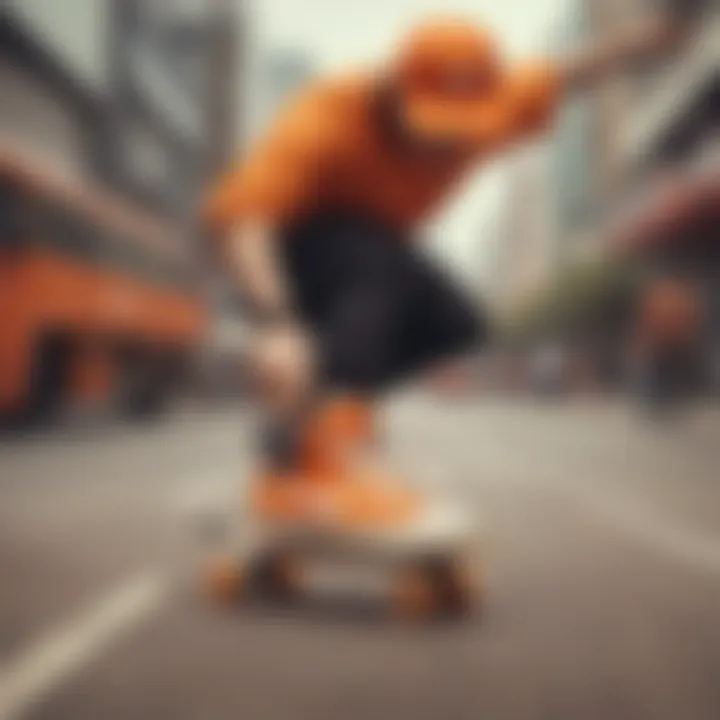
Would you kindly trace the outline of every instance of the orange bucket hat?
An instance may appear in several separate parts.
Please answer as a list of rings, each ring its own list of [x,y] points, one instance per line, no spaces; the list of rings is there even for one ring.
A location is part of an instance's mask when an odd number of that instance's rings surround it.
[[[473,141],[498,122],[498,103],[489,102],[502,78],[501,60],[497,46],[488,32],[463,19],[435,19],[415,27],[406,38],[390,70],[394,85],[399,95],[402,118],[407,127],[418,136],[443,141]]]

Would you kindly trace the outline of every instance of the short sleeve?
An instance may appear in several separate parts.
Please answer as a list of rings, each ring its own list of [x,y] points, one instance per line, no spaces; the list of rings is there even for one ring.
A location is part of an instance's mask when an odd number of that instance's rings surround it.
[[[313,206],[319,195],[331,143],[328,114],[318,93],[308,93],[286,109],[264,140],[260,142],[247,158],[218,182],[209,195],[205,209],[205,216],[209,225],[215,229],[222,229],[245,217],[280,222],[288,220]]]
[[[515,72],[510,80],[510,94],[514,128],[519,136],[531,135],[546,129],[551,125],[555,118],[557,110],[561,100],[562,88],[561,76],[557,68],[550,64],[537,64],[521,68]]]

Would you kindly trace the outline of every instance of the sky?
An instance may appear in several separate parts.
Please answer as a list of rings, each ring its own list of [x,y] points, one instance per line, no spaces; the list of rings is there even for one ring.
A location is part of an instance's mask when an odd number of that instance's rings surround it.
[[[569,0],[244,0],[249,8],[254,42],[259,56],[277,49],[292,49],[305,53],[319,73],[330,73],[361,65],[371,64],[388,56],[398,40],[418,19],[438,13],[468,17],[492,29],[509,59],[527,58],[546,48],[548,36],[561,20]],[[482,272],[484,252],[483,230],[488,236],[503,190],[505,162],[499,162],[490,167],[481,168],[468,184],[465,190],[448,204],[446,211],[429,230],[434,247],[464,273],[475,277]]]

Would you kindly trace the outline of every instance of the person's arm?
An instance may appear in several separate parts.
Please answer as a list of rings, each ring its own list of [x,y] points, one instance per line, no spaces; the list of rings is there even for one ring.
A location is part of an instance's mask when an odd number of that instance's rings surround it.
[[[277,232],[271,222],[242,220],[232,226],[223,244],[226,267],[247,305],[248,315],[251,322],[252,337],[248,358],[255,379],[268,406],[279,413],[290,412],[301,404],[312,386],[314,373],[314,355],[312,338],[296,314],[290,281],[279,257]]]
[[[276,230],[271,223],[246,220],[236,224],[230,229],[225,246],[226,262],[233,280],[242,291],[248,304],[251,315],[262,322],[291,322],[293,315],[292,300],[288,282],[278,257]]]
[[[621,72],[638,63],[659,59],[680,47],[688,32],[687,25],[692,13],[682,3],[677,2],[669,4],[674,6],[672,11],[659,12],[646,19],[631,24],[595,47],[569,58],[560,64],[561,83],[566,92],[573,92],[590,88],[613,74]],[[692,3],[697,11],[698,2]]]
[[[329,159],[334,118],[327,108],[323,88],[311,88],[284,110],[262,139],[256,142],[246,157],[226,174],[211,191],[206,208],[206,218],[234,282],[247,301],[250,314],[261,320],[292,315],[293,300],[283,266],[278,257],[280,228],[286,227],[313,206],[324,183]]]

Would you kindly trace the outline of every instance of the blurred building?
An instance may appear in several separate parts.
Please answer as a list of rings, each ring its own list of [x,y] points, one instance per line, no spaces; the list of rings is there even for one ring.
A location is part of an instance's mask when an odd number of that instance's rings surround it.
[[[558,267],[572,263],[578,254],[588,253],[592,241],[589,230],[601,211],[602,193],[603,150],[600,136],[601,118],[600,98],[593,93],[570,99],[561,110],[551,142],[551,161],[549,177],[552,187],[554,212],[556,216],[556,236],[553,262]],[[551,39],[552,50],[561,56],[570,54],[594,41],[598,35],[598,18],[599,0],[573,0]]]
[[[0,6],[0,94],[3,99],[0,115],[0,128],[15,144],[30,147],[43,156],[48,162],[82,176],[92,176],[98,153],[103,144],[104,109],[99,97],[105,80],[106,62],[102,36],[98,32],[100,2],[76,0],[77,18],[59,3],[11,0]]]
[[[555,160],[552,181],[556,195],[558,230],[558,258],[560,262],[604,256],[608,249],[606,228],[657,171],[663,154],[663,163],[680,150],[679,144],[701,142],[713,128],[712,101],[713,85],[717,83],[717,30],[709,23],[688,50],[666,61],[655,60],[603,82],[592,94],[570,102],[561,113],[553,142]],[[575,0],[569,4],[567,14],[553,39],[553,45],[561,53],[605,40],[623,32],[626,27],[657,12],[658,4],[649,0]]]
[[[155,206],[183,222],[190,220],[197,199],[209,178],[215,174],[234,148],[237,126],[235,103],[239,73],[239,22],[232,3],[214,1],[161,3],[138,0],[112,3],[109,81],[109,92],[112,111],[113,156],[109,164],[111,181],[142,198],[151,198]]]
[[[504,196],[495,229],[495,254],[491,288],[494,303],[502,310],[517,306],[548,282],[555,270],[557,235],[557,214],[555,210],[553,191],[547,180],[552,167],[553,156],[550,149],[545,143],[525,150],[510,160]]]
[[[594,131],[588,136],[589,158],[592,171],[591,206],[594,211],[587,214],[586,220],[562,241],[572,249],[565,257],[625,262],[632,254],[638,281],[636,299],[641,298],[644,270],[664,267],[666,272],[685,274],[689,286],[700,288],[705,310],[704,343],[720,347],[720,302],[717,289],[720,276],[720,259],[712,228],[718,219],[707,212],[713,193],[720,198],[720,162],[717,152],[719,119],[720,43],[718,6],[708,2],[687,48],[666,60],[650,62],[601,85],[594,98]],[[622,32],[624,28],[658,10],[655,4],[641,0],[595,0],[586,3],[591,24],[590,37],[597,42]],[[603,347],[621,356],[623,335],[615,328],[589,326],[587,331],[602,339]],[[626,323],[630,323],[634,312],[632,304],[625,308]]]
[[[119,399],[128,407],[156,405],[171,374],[170,368],[185,364],[207,336],[210,317],[201,239],[195,222],[206,183],[226,161],[237,140],[243,30],[242,6],[232,0],[70,0],[60,3],[37,0],[8,0],[0,5],[0,203],[2,218],[0,252],[0,413],[20,411],[43,416],[80,390],[78,395]]]
[[[602,153],[599,141],[598,98],[589,96],[575,98],[561,108],[553,134],[539,146],[512,159],[497,225],[497,251],[494,293],[499,306],[508,310],[521,304],[550,282],[561,269],[589,247],[588,230],[597,214],[600,201],[599,157]],[[590,40],[593,34],[595,17],[591,0],[575,0],[568,4],[566,12],[547,43],[555,54],[569,53]]]
[[[606,227],[660,172],[692,162],[711,165],[717,157],[712,148],[718,145],[718,97],[720,40],[716,10],[708,3],[706,22],[702,23],[698,36],[687,51],[667,62],[653,62],[638,70],[607,81],[595,93],[570,102],[562,109],[550,147],[546,173],[536,174],[536,183],[547,185],[552,196],[555,239],[553,265],[560,265],[603,255],[608,251]],[[561,55],[593,42],[600,42],[657,9],[656,4],[645,0],[573,0],[551,40],[553,52]],[[528,195],[528,170],[521,167],[515,170],[507,189],[506,215],[512,215],[517,206],[514,198]],[[510,228],[521,220],[509,217],[505,227]],[[516,239],[509,244],[517,247],[528,241]],[[525,233],[532,230],[530,223],[523,223]],[[536,188],[535,196],[543,194]],[[512,234],[508,228],[503,235]]]
[[[718,84],[720,80],[720,10],[715,3],[707,2],[705,12],[696,26],[696,34],[685,50],[667,60],[653,61],[605,82],[599,87],[592,104],[594,119],[593,131],[585,133],[586,174],[592,176],[592,182],[586,183],[589,212],[585,213],[586,222],[579,224],[593,227],[593,236],[602,253],[608,251],[606,226],[646,191],[656,178],[673,170],[682,175],[682,168],[697,162],[710,165],[718,161],[711,148],[718,144]],[[657,3],[646,0],[582,0],[588,24],[587,38],[596,42],[615,35],[629,25],[657,11]],[[562,178],[558,178],[558,188],[563,185]]]
[[[42,0],[7,0],[2,9],[3,56],[1,78],[8,103],[0,117],[3,128],[51,159],[118,192],[138,205],[186,227],[188,208],[194,208],[202,186],[234,146],[237,129],[237,97],[240,73],[238,46],[242,37],[242,24],[234,3],[212,0],[165,3],[142,0],[74,0],[70,3],[49,3]]]
[[[698,364],[704,385],[720,395],[720,246],[717,241],[717,228],[720,221],[720,38],[720,6],[708,1],[692,42],[682,55],[645,73],[628,79],[624,87],[619,88],[615,114],[616,128],[613,146],[615,196],[613,208],[615,214],[626,218],[617,231],[609,236],[623,254],[631,254],[641,266],[684,278],[689,292],[698,294],[702,314]],[[624,22],[621,10],[611,18],[616,23]],[[635,3],[636,12],[647,11],[641,4]]]
[[[507,308],[532,299],[532,294],[574,273],[587,273],[587,267],[616,262],[618,246],[635,251],[641,263],[656,266],[661,259],[667,267],[682,270],[704,289],[709,344],[720,349],[720,262],[716,240],[717,214],[708,213],[708,207],[720,207],[720,157],[718,128],[720,124],[720,8],[709,1],[690,45],[680,53],[663,61],[654,61],[602,84],[593,94],[570,102],[562,111],[545,159],[521,160],[512,171],[498,225],[499,244],[503,244],[496,286]],[[552,39],[553,53],[562,54],[612,36],[656,10],[657,4],[643,0],[576,0],[568,5],[567,13]],[[605,348],[621,340],[620,329],[587,325],[587,336],[600,337]],[[538,222],[537,207],[544,207],[543,222]],[[548,242],[542,238],[549,232],[555,236]],[[615,310],[611,315],[616,323],[620,315]],[[548,254],[542,262],[538,252]]]
[[[663,64],[658,64],[626,79],[617,104],[616,118],[620,131],[617,137],[615,154],[619,168],[628,182],[637,180],[639,174],[651,175],[661,162],[678,164],[705,153],[710,145],[717,142],[718,114],[717,94],[720,77],[720,8],[714,2],[707,2],[705,12],[696,25],[696,34],[685,52]],[[620,26],[625,20],[625,9],[612,16],[611,25]],[[645,5],[635,0],[636,14],[641,14]]]

